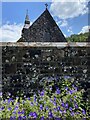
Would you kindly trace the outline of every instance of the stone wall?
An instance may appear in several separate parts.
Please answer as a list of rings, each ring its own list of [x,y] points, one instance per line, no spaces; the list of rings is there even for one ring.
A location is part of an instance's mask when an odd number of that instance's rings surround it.
[[[90,47],[67,47],[41,47],[17,46],[2,46],[2,82],[3,87],[2,88],[4,96],[8,92],[15,96],[19,95],[22,93],[27,96],[28,96],[34,92],[37,92],[37,89],[42,89],[43,85],[43,80],[50,80],[55,79],[62,80],[62,78],[73,78],[81,83],[82,88],[85,88],[86,92],[90,90]]]

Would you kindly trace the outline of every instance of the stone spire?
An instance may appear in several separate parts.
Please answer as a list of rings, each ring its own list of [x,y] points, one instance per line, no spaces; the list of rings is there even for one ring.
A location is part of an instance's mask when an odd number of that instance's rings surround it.
[[[27,10],[25,19],[24,26],[22,30],[22,34],[21,35],[23,40],[21,41],[24,41],[28,39],[28,33],[30,25],[29,15],[28,14],[28,10]]]
[[[24,28],[28,29],[30,26],[30,22],[28,12],[28,11],[27,9],[25,20],[24,24]]]

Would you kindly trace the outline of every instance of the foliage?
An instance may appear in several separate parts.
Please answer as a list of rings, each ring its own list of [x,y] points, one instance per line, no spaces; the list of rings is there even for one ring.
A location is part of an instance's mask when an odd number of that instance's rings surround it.
[[[78,34],[79,35],[74,34],[69,37],[67,37],[67,41],[74,42],[86,42],[87,39],[89,35],[89,32],[86,33],[82,34],[84,33]]]
[[[0,114],[0,118],[6,119],[4,118],[10,118],[10,120],[13,120],[17,118],[21,120],[28,118],[33,118],[39,120],[43,120],[47,118],[52,119],[60,120],[64,119],[68,120],[81,119],[85,118],[89,119],[88,107],[85,107],[85,103],[86,104],[83,100],[82,97],[84,90],[78,90],[76,83],[74,85],[74,80],[71,81],[67,79],[66,79],[59,82],[58,81],[56,85],[54,82],[54,80],[50,82],[44,81],[44,87],[41,91],[39,90],[38,89],[38,94],[33,93],[35,94],[34,95],[30,97],[22,99],[22,97],[16,97],[16,99],[13,99],[8,96],[8,99],[3,100],[2,97],[2,92],[0,97],[1,101]],[[10,93],[9,94],[10,96]]]

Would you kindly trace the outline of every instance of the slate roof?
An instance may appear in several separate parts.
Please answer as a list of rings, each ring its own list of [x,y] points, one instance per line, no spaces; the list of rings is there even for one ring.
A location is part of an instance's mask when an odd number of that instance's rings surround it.
[[[28,30],[27,29],[25,30],[24,28],[22,36],[18,41],[19,42],[66,42],[66,40],[62,32],[59,28],[58,26],[49,12],[47,8],[46,9],[36,21],[30,26]]]

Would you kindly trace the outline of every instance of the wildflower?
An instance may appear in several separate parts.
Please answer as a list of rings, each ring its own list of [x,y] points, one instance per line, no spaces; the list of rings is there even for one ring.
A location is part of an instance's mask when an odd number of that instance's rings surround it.
[[[58,112],[60,110],[60,106],[58,106],[57,108]]]
[[[53,115],[51,109],[48,113],[48,117],[51,118],[53,118]]]
[[[18,106],[16,106],[14,110],[14,111],[18,110]]]
[[[34,95],[34,102],[36,102],[36,95]]]
[[[29,117],[33,118],[37,118],[37,113],[35,112],[30,112]]]
[[[71,116],[74,116],[74,112],[71,112]]]
[[[70,107],[69,110],[72,111],[72,107]]]
[[[82,111],[83,115],[87,114],[86,113],[84,109]]]
[[[1,110],[4,110],[5,107],[3,106],[2,105]]]
[[[75,103],[75,108],[78,109],[78,105],[76,104]]]
[[[56,97],[54,95],[54,101],[56,101]]]
[[[30,102],[30,105],[33,106],[34,105],[33,102]]]
[[[12,100],[12,98],[10,98],[8,99],[8,103],[9,105]]]
[[[49,109],[47,105],[46,108],[47,111]]]
[[[43,110],[43,105],[41,103],[40,108],[40,110]]]
[[[44,116],[43,115],[40,119],[40,120],[44,120]]]
[[[68,88],[68,87],[66,87],[65,89],[67,92]]]
[[[15,116],[11,116],[10,119],[11,120],[15,120],[17,118]]]
[[[40,96],[44,96],[44,91],[45,90],[41,91]]]
[[[9,112],[12,108],[10,107],[8,108]]]
[[[68,103],[66,103],[65,106],[66,109],[68,109]]]
[[[62,107],[66,106],[65,105],[64,102],[61,103]]]
[[[0,97],[2,97],[2,92],[0,92]]]
[[[59,88],[57,88],[56,93],[56,94],[60,94],[60,92]]]

